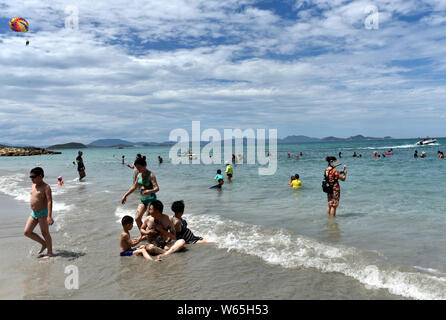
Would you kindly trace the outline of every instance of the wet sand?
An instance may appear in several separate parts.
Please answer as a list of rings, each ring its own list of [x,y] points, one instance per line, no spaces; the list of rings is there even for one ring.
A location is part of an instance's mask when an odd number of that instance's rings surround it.
[[[0,195],[0,221],[2,225],[0,236],[1,255],[0,266],[3,271],[0,276],[1,286],[0,299],[163,299],[195,299],[199,300],[216,299],[276,299],[280,300],[307,299],[401,299],[401,297],[392,295],[385,290],[367,289],[357,281],[336,273],[324,273],[310,269],[290,269],[266,264],[259,258],[217,248],[213,244],[191,245],[184,251],[166,258],[161,262],[150,262],[138,257],[119,257],[118,252],[119,231],[112,217],[111,222],[116,232],[97,233],[97,229],[92,228],[92,238],[73,242],[73,249],[67,241],[67,233],[51,228],[56,257],[46,261],[38,259],[37,252],[40,246],[23,235],[23,229],[30,210],[27,204],[18,202],[4,195]],[[71,273],[65,273],[67,266],[76,266],[79,272],[79,290],[69,290],[65,288],[65,281]],[[133,229],[132,236],[137,235]]]

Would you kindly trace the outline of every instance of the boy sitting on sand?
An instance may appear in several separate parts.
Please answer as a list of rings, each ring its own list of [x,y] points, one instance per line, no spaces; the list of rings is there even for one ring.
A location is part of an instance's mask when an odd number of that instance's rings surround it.
[[[195,236],[187,226],[187,222],[182,218],[184,211],[185,206],[183,200],[173,202],[171,208],[175,215],[170,218],[175,228],[176,234],[177,239],[183,239],[187,244],[202,243],[207,243],[207,240],[201,237]]]
[[[52,239],[49,230],[49,225],[53,225],[54,221],[52,218],[52,194],[50,186],[43,181],[44,175],[43,168],[37,167],[30,171],[30,176],[29,176],[33,183],[31,190],[31,195],[30,204],[32,211],[25,226],[24,235],[41,244],[42,246],[38,254],[40,254],[47,248],[47,255],[43,256],[45,260],[53,255],[52,248]],[[34,230],[38,223],[39,224],[43,238],[36,234]]]
[[[131,248],[136,245],[146,238],[146,236],[142,236],[138,237],[133,240],[131,240],[129,231],[133,228],[133,224],[134,220],[131,216],[124,216],[121,221],[123,227],[123,231],[120,237],[120,256],[124,256],[141,255],[147,260],[153,260],[146,250],[144,244],[136,249]],[[160,259],[159,255],[157,260],[161,260]]]

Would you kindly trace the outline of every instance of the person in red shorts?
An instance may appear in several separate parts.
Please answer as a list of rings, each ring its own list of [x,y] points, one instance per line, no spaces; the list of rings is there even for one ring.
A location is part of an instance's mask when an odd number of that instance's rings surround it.
[[[328,205],[327,209],[327,213],[333,217],[336,215],[336,210],[339,204],[340,198],[340,189],[339,180],[345,181],[347,172],[346,168],[344,166],[344,170],[340,172],[334,168],[342,164],[334,157],[326,157],[326,161],[328,162],[328,166],[325,170],[325,174],[328,178],[330,183],[333,187],[333,193],[327,193]]]

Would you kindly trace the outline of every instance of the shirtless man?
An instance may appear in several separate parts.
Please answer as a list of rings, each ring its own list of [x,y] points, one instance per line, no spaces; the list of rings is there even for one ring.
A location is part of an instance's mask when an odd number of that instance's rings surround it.
[[[141,235],[146,235],[149,243],[146,247],[146,249],[149,253],[154,254],[168,255],[178,251],[179,250],[184,247],[185,243],[184,239],[176,240],[176,236],[175,227],[169,217],[163,213],[163,206],[162,202],[158,200],[153,200],[149,207],[149,217],[145,220],[140,229]]]
[[[31,195],[30,204],[32,211],[30,217],[29,217],[24,230],[24,235],[41,244],[42,246],[38,254],[40,254],[47,248],[47,254],[42,258],[46,259],[53,256],[52,247],[52,239],[49,230],[49,225],[53,225],[54,221],[52,218],[52,194],[50,186],[43,181],[44,173],[43,168],[37,167],[30,171],[30,177],[32,180],[33,184],[31,188]],[[38,223],[39,225],[44,239],[34,232],[34,230]]]

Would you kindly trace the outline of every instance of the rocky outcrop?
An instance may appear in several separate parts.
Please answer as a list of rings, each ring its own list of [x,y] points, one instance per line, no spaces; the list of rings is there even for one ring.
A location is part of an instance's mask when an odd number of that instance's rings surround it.
[[[13,147],[1,146],[0,149],[0,157],[3,156],[30,156],[34,155],[51,154],[61,154],[61,152],[56,152],[45,149],[32,147]]]

